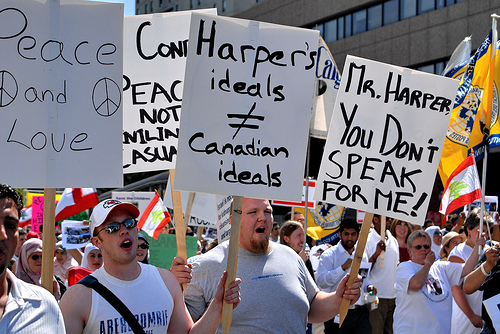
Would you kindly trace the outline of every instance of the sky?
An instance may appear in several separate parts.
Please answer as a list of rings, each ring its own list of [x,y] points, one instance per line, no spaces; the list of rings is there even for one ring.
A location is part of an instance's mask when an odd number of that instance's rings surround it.
[[[124,16],[130,16],[135,15],[135,0],[105,0],[104,2],[123,3],[125,4],[124,12]],[[94,1],[98,1],[96,0],[91,0]]]

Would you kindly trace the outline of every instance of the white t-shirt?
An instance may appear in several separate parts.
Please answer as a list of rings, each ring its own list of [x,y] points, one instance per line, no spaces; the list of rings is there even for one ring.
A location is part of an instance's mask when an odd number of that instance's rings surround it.
[[[370,272],[369,277],[370,282],[376,287],[378,293],[377,294],[379,298],[392,299],[396,297],[396,294],[394,288],[396,271],[399,261],[399,246],[397,241],[387,229],[386,232],[386,241],[385,239],[386,246],[384,266],[382,269],[380,266],[380,258],[377,259]],[[378,242],[381,240],[381,236],[372,228],[368,236],[364,254],[365,254],[369,260],[374,253],[375,253]]]
[[[410,280],[423,266],[410,261],[401,263],[398,267],[396,277],[396,307],[394,315],[394,322],[393,329],[395,334],[402,333],[406,334],[411,333],[450,333],[451,329],[452,296],[451,286],[460,284],[463,264],[453,263],[445,261],[436,261],[432,266],[429,272],[428,278],[423,288],[417,291],[408,289]]]
[[[451,329],[452,333],[461,334],[478,334],[481,332],[481,328],[476,328],[453,299],[452,308],[452,325]],[[474,313],[481,316],[481,305],[483,297],[483,292],[479,290],[469,295],[465,294],[466,299]],[[465,262],[474,249],[464,242],[453,248],[448,257],[455,256],[461,259]]]

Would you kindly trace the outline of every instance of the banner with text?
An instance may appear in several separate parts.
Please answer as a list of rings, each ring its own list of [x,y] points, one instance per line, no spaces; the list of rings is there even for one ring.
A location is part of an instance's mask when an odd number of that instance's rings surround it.
[[[456,80],[360,58],[348,56],[345,64],[343,77],[337,98],[326,144],[314,197],[317,200],[388,216],[423,225],[429,201],[458,84]]]
[[[191,15],[191,11],[131,16],[125,18],[124,33],[124,106],[123,133],[123,167],[124,173],[171,169],[175,168],[184,77]],[[218,11],[215,8],[197,11],[209,14],[216,15]]]
[[[175,187],[182,190],[222,194],[300,201],[303,176],[314,86],[315,58],[318,46],[318,31],[224,17],[217,17],[192,13],[192,19],[183,100],[183,113],[180,125],[179,154],[177,159]]]
[[[113,191],[111,197],[113,199],[119,200],[123,202],[129,202],[135,205],[139,209],[140,213],[140,217],[144,212],[148,206],[155,195],[155,192],[117,192]]]
[[[51,1],[5,0],[0,3],[0,47],[2,54],[0,89],[0,152],[16,152],[16,168],[12,168],[12,162],[7,159],[0,159],[0,170],[6,171],[3,181],[19,188],[30,187],[41,188],[92,187],[98,186],[114,188],[122,186],[122,108],[123,4],[69,0]]]

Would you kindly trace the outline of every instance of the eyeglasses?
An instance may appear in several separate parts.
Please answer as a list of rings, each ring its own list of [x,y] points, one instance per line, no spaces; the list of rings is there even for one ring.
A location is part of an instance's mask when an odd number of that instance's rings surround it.
[[[32,256],[31,254],[31,259],[35,261],[37,261],[37,260],[42,258],[42,255],[40,254],[33,254]]]
[[[137,221],[134,219],[128,219],[124,221],[120,223],[121,222],[114,222],[109,224],[98,231],[95,235],[96,236],[103,230],[104,230],[109,234],[117,232],[120,230],[122,223],[128,230],[137,226]]]
[[[141,244],[138,244],[138,248],[140,248],[144,250],[149,249],[149,245],[145,243]]]
[[[419,245],[411,246],[414,248],[418,250],[419,250],[423,247],[425,249],[429,249],[431,246],[427,244],[423,245]]]

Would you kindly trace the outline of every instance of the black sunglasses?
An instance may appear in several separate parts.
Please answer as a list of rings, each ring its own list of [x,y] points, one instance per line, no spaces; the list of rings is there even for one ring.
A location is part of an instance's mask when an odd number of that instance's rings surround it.
[[[104,230],[109,234],[117,232],[120,230],[122,223],[128,230],[137,226],[137,221],[134,219],[128,219],[124,221],[120,223],[121,222],[114,222],[109,224],[98,231],[95,235],[96,236],[103,230]]]
[[[144,250],[149,249],[149,245],[145,243],[143,244],[138,244],[138,248],[140,248]]]
[[[423,245],[418,245],[412,246],[416,249],[419,250],[423,247],[425,249],[429,249],[431,246],[427,244]]]
[[[37,254],[33,254],[32,256],[31,254],[31,259],[35,261],[36,261],[40,258],[41,260],[42,256],[42,255]]]

